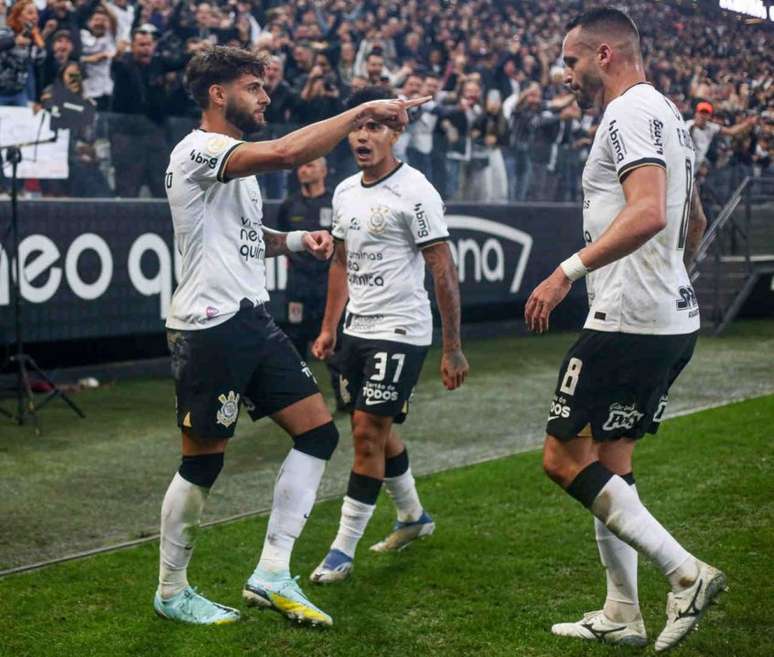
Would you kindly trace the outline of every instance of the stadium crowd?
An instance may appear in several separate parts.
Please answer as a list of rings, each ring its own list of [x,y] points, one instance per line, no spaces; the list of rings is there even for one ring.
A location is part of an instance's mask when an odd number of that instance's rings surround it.
[[[580,173],[594,133],[597,117],[582,114],[562,83],[561,40],[567,20],[589,3],[572,0],[402,0],[299,0],[290,4],[272,0],[22,0],[0,6],[0,105],[46,107],[69,100],[95,107],[94,119],[80,125],[70,139],[69,180],[40,182],[46,195],[134,197],[145,193],[163,197],[162,179],[171,146],[195,125],[198,109],[184,91],[183,70],[195,52],[219,43],[252,49],[270,58],[265,81],[271,98],[264,138],[339,113],[350,94],[369,84],[383,85],[406,97],[429,94],[435,99],[418,110],[398,145],[398,155],[423,171],[447,199],[478,201],[579,200]],[[691,2],[654,3],[641,0],[621,3],[639,24],[649,81],[672,98],[692,124],[700,176],[717,178],[706,187],[722,197],[744,176],[770,172],[774,143],[774,57],[772,24],[751,24],[740,17]],[[328,161],[332,183],[355,171],[344,144]],[[275,173],[261,180],[266,198],[283,198],[294,177]]]

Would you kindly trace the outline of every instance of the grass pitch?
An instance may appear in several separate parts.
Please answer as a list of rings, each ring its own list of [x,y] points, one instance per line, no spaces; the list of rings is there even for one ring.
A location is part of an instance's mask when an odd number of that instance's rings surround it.
[[[404,655],[561,657],[644,654],[636,649],[620,649],[553,637],[548,630],[554,621],[577,619],[582,612],[599,608],[604,597],[604,574],[597,557],[590,514],[542,476],[539,452],[530,452],[418,479],[421,496],[438,523],[436,535],[396,555],[374,555],[366,548],[389,531],[393,510],[383,495],[357,556],[353,579],[326,589],[303,584],[315,602],[334,616],[334,628],[318,631],[293,626],[277,614],[244,609],[239,590],[256,562],[267,519],[260,516],[201,531],[190,573],[191,581],[212,598],[245,610],[242,623],[209,629],[181,626],[155,618],[151,606],[157,570],[157,543],[0,579],[1,657],[173,656],[188,657],[223,655],[366,657]],[[726,571],[731,589],[707,615],[700,630],[672,654],[682,657],[770,657],[774,652],[774,625],[770,614],[774,591],[771,568],[774,557],[774,502],[771,484],[774,468],[770,451],[774,429],[774,397],[770,396],[667,421],[657,437],[646,438],[638,449],[635,466],[639,493],[652,512],[696,555]],[[292,568],[305,579],[322,557],[336,529],[340,503],[332,501],[317,506],[297,547]],[[652,640],[663,627],[667,584],[651,565],[642,564],[640,580],[641,604]]]
[[[36,438],[31,427],[15,427],[0,417],[0,571],[157,534],[160,504],[169,481],[179,464],[179,436],[174,423],[173,385],[170,379],[120,381],[76,396],[88,419],[81,420],[60,402],[54,402],[41,413],[44,435]],[[577,334],[569,333],[529,337],[515,336],[465,341],[465,349],[472,371],[463,388],[450,394],[442,388],[438,374],[439,352],[433,349],[427,358],[409,420],[400,431],[408,443],[415,473],[426,474],[524,451],[542,442],[548,407],[563,354]],[[774,352],[774,321],[757,321],[736,323],[722,338],[701,338],[695,356],[675,386],[667,413],[679,412],[774,392],[770,354]],[[205,522],[268,508],[278,467],[291,444],[286,435],[267,420],[254,424],[242,418],[227,452],[224,470],[208,499]],[[336,417],[342,440],[327,469],[320,491],[322,497],[343,494],[352,461],[351,440],[347,417]],[[313,367],[324,389],[328,383],[321,363]]]

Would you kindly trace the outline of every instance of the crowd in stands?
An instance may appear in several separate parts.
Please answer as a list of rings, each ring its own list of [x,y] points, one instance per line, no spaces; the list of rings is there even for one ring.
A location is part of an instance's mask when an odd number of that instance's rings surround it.
[[[69,180],[40,182],[44,194],[133,197],[142,194],[163,196],[163,174],[171,147],[195,122],[199,110],[185,92],[183,74],[186,62],[199,50],[218,44],[246,47],[269,57],[265,83],[272,101],[267,113],[268,124],[260,139],[339,113],[350,94],[367,85],[383,85],[402,96],[432,95],[434,100],[416,111],[398,146],[399,156],[422,170],[447,199],[474,201],[580,200],[580,174],[599,118],[592,113],[582,114],[562,82],[561,42],[568,19],[592,4],[574,0],[326,0],[18,0],[0,10],[0,105],[45,107],[68,94],[86,100],[98,110],[92,123],[81,127],[71,135]],[[671,98],[692,124],[701,179],[715,175],[723,183],[712,190],[728,189],[744,176],[770,173],[774,142],[774,30],[771,23],[754,24],[701,3],[679,0],[668,3],[639,0],[619,3],[639,24],[649,81]],[[332,183],[355,170],[344,144],[329,159]],[[262,180],[265,197],[282,198],[292,177],[277,173]]]

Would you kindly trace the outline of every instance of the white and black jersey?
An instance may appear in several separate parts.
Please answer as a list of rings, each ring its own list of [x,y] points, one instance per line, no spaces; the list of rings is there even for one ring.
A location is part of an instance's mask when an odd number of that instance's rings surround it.
[[[721,126],[716,123],[710,121],[706,122],[702,129],[692,119],[686,122],[686,126],[693,141],[695,148],[695,157],[696,171],[704,163],[713,141],[721,130]]]
[[[241,141],[222,134],[194,130],[176,145],[171,155],[165,183],[173,221],[176,247],[182,259],[180,280],[173,296],[166,324],[169,329],[193,330],[211,327],[225,322],[239,310],[241,300],[246,299],[255,304],[265,303],[269,298],[265,283],[264,246],[262,227],[262,199],[257,181],[253,176],[227,181],[223,176],[228,158]]]
[[[626,205],[623,183],[629,173],[641,166],[658,166],[666,169],[666,227],[634,252],[589,274],[586,279],[590,309],[584,328],[593,330],[645,334],[686,334],[698,330],[700,321],[697,302],[683,260],[690,209],[694,166],[693,143],[681,115],[672,102],[647,83],[639,83],[609,103],[603,115],[584,169],[582,181],[584,193],[583,216],[584,238],[589,243],[598,240]]]
[[[442,198],[422,173],[406,164],[402,164],[390,174],[374,184],[364,184],[360,173],[345,180],[336,188],[333,199],[334,224],[333,237],[346,242],[349,299],[344,329],[347,334],[368,339],[396,341],[421,346],[432,343],[432,317],[428,295],[424,285],[425,265],[420,249],[448,238]]]

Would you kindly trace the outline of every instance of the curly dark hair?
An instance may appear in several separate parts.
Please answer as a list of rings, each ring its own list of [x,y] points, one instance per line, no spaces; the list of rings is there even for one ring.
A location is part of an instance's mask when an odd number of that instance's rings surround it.
[[[185,77],[187,90],[202,109],[207,109],[209,102],[209,88],[214,84],[222,84],[234,81],[244,74],[251,74],[263,79],[267,62],[266,59],[244,49],[222,46],[215,46],[198,54],[191,59],[186,68]]]

